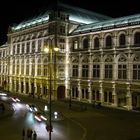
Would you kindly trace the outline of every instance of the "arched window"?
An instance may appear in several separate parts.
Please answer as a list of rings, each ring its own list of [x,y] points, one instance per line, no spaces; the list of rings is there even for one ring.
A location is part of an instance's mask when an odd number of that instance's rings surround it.
[[[86,37],[83,41],[83,49],[88,49],[88,45],[90,44],[88,44],[89,42],[89,41]]]
[[[134,45],[139,45],[140,43],[140,32],[136,32],[134,35]]]
[[[99,38],[97,36],[94,40],[94,49],[99,49]]]
[[[112,39],[110,35],[109,34],[106,38],[106,48],[111,48],[112,44]]]
[[[126,39],[124,34],[121,34],[119,37],[119,45],[120,47],[125,46],[126,42]]]

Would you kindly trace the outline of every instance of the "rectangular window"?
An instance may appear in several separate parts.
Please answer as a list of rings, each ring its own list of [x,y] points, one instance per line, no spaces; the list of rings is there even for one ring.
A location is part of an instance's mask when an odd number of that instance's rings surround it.
[[[95,100],[95,90],[92,90],[92,100]]]
[[[25,43],[22,43],[22,52],[20,53],[24,54]]]
[[[83,78],[87,78],[88,76],[88,65],[82,65],[82,76]]]
[[[89,99],[89,94],[88,89],[85,89],[86,95],[86,99]]]
[[[100,65],[93,65],[93,78],[99,78],[100,76]]]
[[[61,24],[60,28],[60,32],[61,34],[65,34],[65,26],[62,26]]]
[[[20,44],[17,44],[17,54],[20,54]]]
[[[44,76],[48,75],[47,74],[47,70],[48,66],[46,65],[44,65]]]
[[[13,65],[13,75],[15,75],[15,62]]]
[[[127,77],[127,66],[123,64],[119,65],[118,66],[118,79],[126,79]]]
[[[32,53],[36,52],[35,51],[35,43],[37,42],[33,41],[32,42]]]
[[[13,45],[13,56],[15,53],[15,45]]]
[[[84,89],[82,89],[82,98],[84,98]]]
[[[112,65],[105,65],[105,78],[110,79],[112,78]]]
[[[140,64],[137,64],[133,65],[133,79],[136,80],[140,80]]]
[[[78,97],[78,88],[76,86],[76,97]]]
[[[107,102],[107,92],[105,90],[104,95],[104,102]]]
[[[35,74],[35,66],[36,65],[32,64],[32,71],[31,72],[33,77]]]
[[[78,65],[73,65],[73,71],[72,76],[74,77],[78,77]]]
[[[29,65],[30,64],[26,65],[26,75],[29,75]]]
[[[24,64],[25,63],[21,64],[21,74],[24,75]]]
[[[38,40],[38,52],[41,52],[42,42],[42,40]]]
[[[27,42],[26,45],[26,53],[30,53],[30,42]]]
[[[37,74],[40,75],[41,75],[41,65],[40,64],[38,65]]]
[[[19,73],[19,64],[17,64],[17,76]]]
[[[112,92],[109,92],[109,102],[112,103]]]

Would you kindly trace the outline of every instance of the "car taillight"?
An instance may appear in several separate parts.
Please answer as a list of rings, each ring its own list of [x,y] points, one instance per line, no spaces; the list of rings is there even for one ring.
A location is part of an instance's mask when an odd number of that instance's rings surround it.
[[[45,117],[41,115],[40,117],[44,120],[46,121],[48,119],[46,118]]]
[[[39,121],[41,121],[41,119],[37,116],[35,116],[35,119]]]

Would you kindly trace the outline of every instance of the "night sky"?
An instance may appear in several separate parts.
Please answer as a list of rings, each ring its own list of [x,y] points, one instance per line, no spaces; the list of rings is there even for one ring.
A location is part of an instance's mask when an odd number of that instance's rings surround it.
[[[8,27],[21,22],[24,20],[28,19],[31,17],[33,17],[46,9],[47,10],[48,5],[56,1],[56,0],[12,0],[5,0],[2,2],[1,0],[0,9],[0,45],[4,44],[7,40],[7,33]],[[126,16],[140,13],[140,4],[139,0],[115,0],[71,0],[58,0],[66,4],[68,4],[79,7],[98,13],[105,15],[110,16],[115,18],[116,17]]]

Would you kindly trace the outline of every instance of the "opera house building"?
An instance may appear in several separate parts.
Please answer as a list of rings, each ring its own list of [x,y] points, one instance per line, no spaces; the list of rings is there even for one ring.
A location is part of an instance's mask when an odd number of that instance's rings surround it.
[[[79,102],[87,103],[91,104],[95,102],[99,102],[103,105],[108,107],[123,108],[129,110],[140,108],[140,14],[133,15],[117,18],[113,18],[80,8],[58,3],[57,8],[53,9],[49,8],[45,11],[34,17],[9,28],[7,35],[7,41],[4,45],[0,46],[0,89],[13,93],[23,94],[31,96],[40,97],[46,100],[49,100],[49,94],[52,94],[52,100],[61,100],[66,99]],[[52,92],[50,93],[50,87]]]

